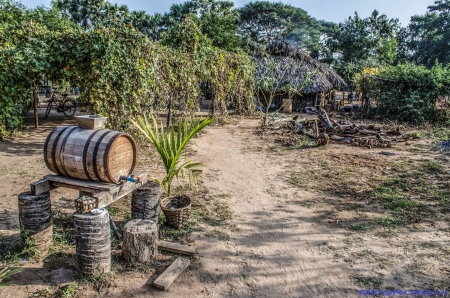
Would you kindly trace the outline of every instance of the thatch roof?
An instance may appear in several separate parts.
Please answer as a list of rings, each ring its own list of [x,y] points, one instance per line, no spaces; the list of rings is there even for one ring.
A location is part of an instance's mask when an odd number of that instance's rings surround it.
[[[337,74],[325,65],[307,55],[307,54],[286,42],[278,41],[271,44],[267,50],[270,55],[269,57],[259,57],[254,59],[257,67],[255,77],[257,81],[266,80],[270,78],[274,80],[273,84],[280,90],[289,83],[296,86],[305,85],[305,81],[310,74],[310,83],[305,86],[301,91],[302,94],[312,94],[320,92],[326,92],[330,91],[334,88],[340,88],[346,85],[345,81]]]

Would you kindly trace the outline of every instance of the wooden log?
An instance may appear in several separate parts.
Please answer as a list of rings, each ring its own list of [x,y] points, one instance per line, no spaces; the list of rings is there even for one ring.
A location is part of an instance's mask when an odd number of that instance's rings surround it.
[[[50,248],[53,243],[53,232],[51,208],[50,194],[49,192],[38,195],[32,195],[31,192],[25,192],[18,195],[19,219],[22,237],[25,247],[33,247],[39,251],[39,257],[45,257],[48,253]]]
[[[175,253],[193,256],[196,254],[195,248],[190,246],[182,245],[182,244],[164,241],[159,241],[158,243],[158,247],[159,249]]]
[[[318,120],[316,120],[314,121],[315,135],[314,133],[315,138],[318,138],[320,133],[319,134]]]
[[[132,193],[132,200],[131,213],[133,219],[148,219],[153,221],[158,222],[159,218],[161,198],[161,188],[159,184],[153,181],[149,181],[144,185],[140,187]]]
[[[116,236],[118,240],[121,240],[122,238],[122,236],[117,227],[115,223],[112,219],[111,217],[110,220],[110,225]]]
[[[97,276],[111,271],[111,252],[110,229],[110,218],[107,209],[102,208],[93,210],[89,213],[83,214],[77,212],[74,214],[74,224],[76,243],[76,248],[77,268],[84,276]]]
[[[335,120],[331,118],[332,119],[330,119],[333,124],[337,125],[340,131],[343,131],[344,130],[342,126]]]
[[[159,289],[163,290],[167,290],[176,279],[190,264],[190,260],[185,258],[179,257],[153,282],[153,286]]]
[[[123,235],[122,255],[123,259],[131,263],[140,262],[150,262],[154,261],[157,255],[158,231],[157,223],[153,221],[149,220],[136,219],[130,221],[124,226]]]
[[[323,125],[327,128],[327,130],[335,131],[334,127],[333,127],[329,118],[328,115],[324,109],[320,108],[319,111],[319,119]]]

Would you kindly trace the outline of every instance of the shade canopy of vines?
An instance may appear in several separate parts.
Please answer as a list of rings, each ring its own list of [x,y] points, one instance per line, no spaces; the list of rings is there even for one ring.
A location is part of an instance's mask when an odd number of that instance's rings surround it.
[[[211,87],[213,95],[213,113],[226,115],[230,108],[237,113],[245,113],[250,110],[253,96],[253,64],[246,54],[228,52],[214,47],[201,33],[195,23],[188,18],[177,27],[166,32],[162,42],[154,44],[144,35],[130,25],[103,27],[96,27],[86,30],[61,19],[54,19],[51,27],[46,23],[41,23],[28,12],[13,6],[5,7],[5,2],[0,2],[2,8],[16,13],[20,18],[20,22],[9,22],[4,13],[0,18],[0,136],[4,136],[22,125],[22,114],[31,101],[34,86],[46,75],[79,86],[81,98],[91,104],[94,113],[107,116],[109,120],[108,125],[114,129],[126,129],[132,116],[147,114],[155,107],[171,107],[177,115],[189,114],[199,109],[201,94],[200,84],[207,81]]]

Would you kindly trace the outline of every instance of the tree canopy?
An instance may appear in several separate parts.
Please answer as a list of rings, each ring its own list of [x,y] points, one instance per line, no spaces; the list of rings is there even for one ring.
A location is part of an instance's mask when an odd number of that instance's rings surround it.
[[[410,60],[418,64],[423,64],[429,67],[433,66],[436,59],[441,63],[448,64],[450,61],[450,52],[448,51],[450,39],[450,1],[446,0],[440,0],[435,2],[435,4],[428,7],[428,11],[426,14],[413,16],[407,29],[406,44],[407,49],[410,55]]]
[[[240,16],[239,31],[244,37],[255,43],[265,45],[269,44],[273,41],[282,39],[289,40],[297,46],[305,49],[314,51],[320,37],[322,28],[320,22],[311,17],[303,9],[279,2],[258,1],[251,2],[239,9]]]

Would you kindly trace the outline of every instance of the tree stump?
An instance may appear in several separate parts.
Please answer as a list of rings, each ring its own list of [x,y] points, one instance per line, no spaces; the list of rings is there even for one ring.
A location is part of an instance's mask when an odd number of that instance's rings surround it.
[[[130,221],[124,226],[123,235],[122,255],[123,259],[131,263],[140,262],[151,262],[155,260],[157,254],[158,230],[157,223],[153,221],[149,220],[136,219]]]
[[[138,189],[133,192],[132,197],[132,219],[144,219],[153,221],[158,222],[160,210],[161,210],[160,205],[161,189],[159,184],[153,181],[150,181]]]
[[[96,276],[105,273],[109,273],[111,269],[111,255],[110,232],[110,220],[108,211],[104,208],[100,208],[94,209],[91,212],[82,214],[77,212],[74,213],[74,223],[76,243],[76,254],[78,270],[85,276]]]
[[[48,253],[49,249],[53,243],[53,231],[51,209],[50,193],[49,192],[39,195],[32,195],[31,192],[25,192],[18,195],[19,218],[22,238],[25,246],[33,247],[39,251],[39,257],[45,257]]]

